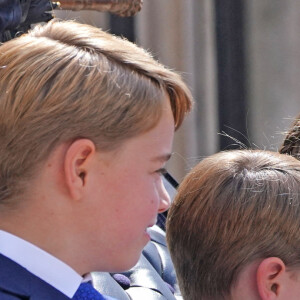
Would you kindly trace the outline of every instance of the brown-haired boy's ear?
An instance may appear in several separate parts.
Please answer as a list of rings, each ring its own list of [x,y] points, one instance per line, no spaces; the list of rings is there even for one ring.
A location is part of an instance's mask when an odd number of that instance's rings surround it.
[[[286,285],[288,276],[285,265],[281,259],[277,257],[270,257],[263,260],[258,267],[257,272],[257,285],[259,294],[262,300],[285,299],[284,295],[288,287]]]
[[[65,155],[64,163],[64,167],[66,184],[68,188],[70,195],[73,199],[77,200],[81,198],[83,194],[86,182],[89,169],[92,163],[92,159],[93,159],[96,152],[95,145],[91,140],[87,139],[78,139],[71,144],[68,148]]]

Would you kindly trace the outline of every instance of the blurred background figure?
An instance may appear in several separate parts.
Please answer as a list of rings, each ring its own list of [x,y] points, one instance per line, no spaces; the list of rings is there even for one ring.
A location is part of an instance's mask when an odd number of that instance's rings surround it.
[[[0,0],[0,41],[4,42],[13,38],[22,33],[26,32],[30,28],[32,24],[43,22],[47,22],[53,18],[51,11],[56,8],[59,4],[46,0]]]
[[[285,138],[279,150],[279,152],[283,154],[287,154],[291,155],[297,159],[300,160],[300,116],[299,114],[293,123],[290,129],[287,133]]]

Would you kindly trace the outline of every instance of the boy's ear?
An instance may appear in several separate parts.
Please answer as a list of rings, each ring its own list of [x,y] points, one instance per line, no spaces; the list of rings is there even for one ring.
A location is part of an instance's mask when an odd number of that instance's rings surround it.
[[[65,180],[71,196],[74,199],[80,199],[84,190],[85,185],[88,172],[91,165],[91,161],[94,156],[96,152],[95,145],[91,140],[87,139],[79,139],[71,143],[66,152],[64,162]]]
[[[257,272],[257,285],[259,294],[262,300],[284,299],[282,295],[286,287],[284,285],[286,282],[286,276],[288,276],[286,272],[286,266],[280,258],[276,257],[270,257],[263,260],[258,267]]]

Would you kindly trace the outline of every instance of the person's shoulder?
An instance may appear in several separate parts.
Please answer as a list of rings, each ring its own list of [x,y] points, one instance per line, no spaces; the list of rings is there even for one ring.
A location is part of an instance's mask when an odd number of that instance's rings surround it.
[[[21,296],[14,295],[10,294],[2,293],[0,291],[0,294],[1,300],[22,300],[26,299]]]
[[[0,300],[30,299],[35,300],[33,299],[41,300],[39,299],[48,300],[65,300],[70,299],[59,291],[15,262],[12,260],[1,254],[0,255]]]
[[[26,299],[27,295],[25,286],[28,285],[28,276],[25,275],[29,272],[10,259],[0,253],[0,295],[1,295],[0,299]]]
[[[16,294],[9,292],[11,291],[2,290],[0,287],[0,299],[3,300],[12,300],[25,299],[27,298],[25,298],[21,295]]]

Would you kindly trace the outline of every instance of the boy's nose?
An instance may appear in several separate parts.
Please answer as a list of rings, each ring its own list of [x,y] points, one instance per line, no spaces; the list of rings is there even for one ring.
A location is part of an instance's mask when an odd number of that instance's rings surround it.
[[[158,211],[158,213],[161,213],[169,209],[171,203],[171,199],[162,181],[161,180],[160,195],[160,203]]]

